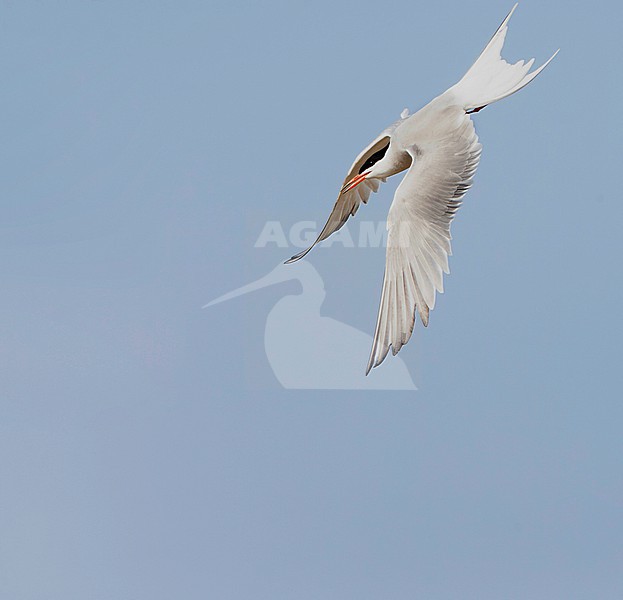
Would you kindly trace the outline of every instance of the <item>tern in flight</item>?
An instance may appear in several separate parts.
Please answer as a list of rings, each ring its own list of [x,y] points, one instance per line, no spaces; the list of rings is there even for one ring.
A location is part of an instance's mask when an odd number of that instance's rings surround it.
[[[531,72],[534,59],[509,64],[501,56],[510,18],[516,8],[516,3],[476,61],[459,82],[411,116],[406,108],[398,120],[382,132],[354,161],[327,222],[311,247],[289,259],[287,263],[301,259],[318,243],[337,231],[387,178],[408,169],[396,192],[387,217],[388,230],[385,273],[376,327],[366,373],[382,363],[391,348],[394,356],[409,341],[414,327],[416,309],[424,326],[428,326],[429,312],[434,308],[436,292],[443,292],[443,273],[449,274],[448,257],[451,253],[451,223],[464,195],[470,187],[481,156],[481,147],[470,116],[492,103],[511,95],[527,85],[550,63],[558,51],[545,64]]]

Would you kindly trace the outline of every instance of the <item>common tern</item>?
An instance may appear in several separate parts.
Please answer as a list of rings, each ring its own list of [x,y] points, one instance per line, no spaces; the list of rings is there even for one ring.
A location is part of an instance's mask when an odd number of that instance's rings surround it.
[[[520,90],[533,80],[553,59],[558,51],[540,67],[530,72],[535,59],[509,64],[501,56],[509,21],[516,8],[516,3],[476,61],[460,81],[411,116],[406,108],[399,120],[387,128],[360,153],[349,170],[329,218],[312,246],[286,261],[290,263],[301,259],[318,243],[337,231],[387,178],[409,169],[396,191],[387,218],[388,229],[385,272],[376,327],[366,373],[382,363],[391,348],[394,356],[411,337],[417,311],[424,326],[428,325],[429,313],[435,306],[436,292],[443,293],[443,273],[449,274],[448,258],[451,253],[451,224],[465,194],[470,187],[480,159],[481,149],[471,116],[487,106]]]

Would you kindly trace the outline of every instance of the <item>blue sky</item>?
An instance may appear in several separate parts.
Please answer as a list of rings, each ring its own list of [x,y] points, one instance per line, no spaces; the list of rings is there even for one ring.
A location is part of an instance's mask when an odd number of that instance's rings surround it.
[[[299,290],[295,281],[286,281],[202,311],[204,303],[266,274],[297,248],[253,247],[266,221],[279,221],[286,232],[299,221],[323,221],[353,157],[407,106],[414,111],[461,78],[511,6],[511,2],[429,2],[204,3],[200,2],[5,2],[0,8],[2,138],[0,384],[0,596],[22,600],[145,599],[296,600],[614,598],[623,595],[621,390],[620,165],[621,148],[620,3],[522,2],[511,22],[505,55],[510,59],[559,57],[526,90],[479,113],[474,120],[485,151],[476,179],[454,224],[451,273],[426,330],[420,326],[400,354],[418,387],[418,392],[300,391],[281,388],[263,351],[266,317],[280,299]],[[372,335],[384,263],[384,249],[334,246],[316,249],[309,259],[325,283],[323,314]],[[397,182],[391,182],[358,213],[359,220],[383,221]]]

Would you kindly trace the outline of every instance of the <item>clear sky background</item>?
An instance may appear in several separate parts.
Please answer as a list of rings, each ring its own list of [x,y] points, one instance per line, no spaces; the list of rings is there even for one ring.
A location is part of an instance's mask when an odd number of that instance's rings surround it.
[[[324,220],[345,171],[358,151],[407,107],[415,110],[461,78],[511,6],[513,1],[332,2],[3,2],[0,6],[1,205],[0,234],[0,597],[13,600],[492,600],[611,599],[623,597],[623,405],[621,401],[621,97],[621,4],[617,2],[522,2],[512,20],[506,50],[508,59],[537,57],[539,63],[561,46],[561,54],[529,88],[475,116],[484,154],[475,182],[455,222],[451,275],[426,330],[420,326],[401,354],[420,389],[416,392],[285,391],[274,378],[263,349],[264,322],[274,303],[298,287],[289,281],[203,311],[203,303],[263,275],[296,248],[252,247],[266,220],[280,220],[286,230],[299,220]],[[372,334],[384,262],[383,250],[334,247],[310,256],[328,292],[321,312]],[[388,184],[357,216],[370,220],[384,219],[396,185]]]

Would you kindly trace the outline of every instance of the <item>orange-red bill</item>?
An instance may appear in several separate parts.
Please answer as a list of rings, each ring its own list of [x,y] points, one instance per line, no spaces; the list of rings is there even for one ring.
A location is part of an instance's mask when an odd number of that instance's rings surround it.
[[[353,178],[342,188],[341,193],[344,193],[353,189],[363,181],[366,179],[367,174],[363,173],[364,174],[359,174]]]

